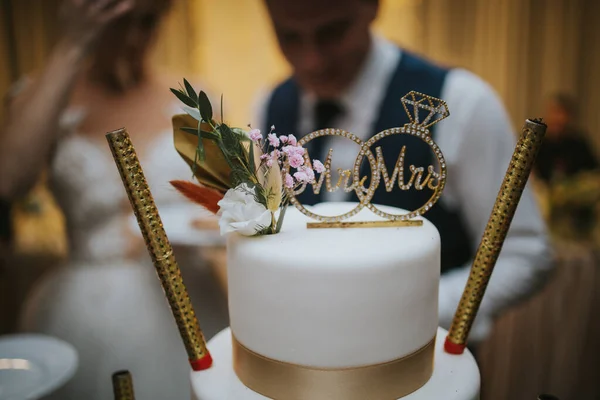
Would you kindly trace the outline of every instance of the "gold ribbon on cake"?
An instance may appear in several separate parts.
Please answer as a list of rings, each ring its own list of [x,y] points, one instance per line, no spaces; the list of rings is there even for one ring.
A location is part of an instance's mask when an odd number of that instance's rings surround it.
[[[170,244],[137,156],[127,132],[124,128],[108,133],[106,137],[136,217],[147,247],[183,340],[192,368],[197,371],[209,368],[212,364],[212,359],[208,350],[190,299],[182,279],[181,272],[176,261]]]
[[[381,399],[399,399],[421,388],[430,378],[433,372],[435,337],[420,349],[404,357],[384,363],[350,368],[319,368],[283,362],[265,357],[252,351],[242,344],[233,335],[233,366],[237,376],[245,386],[269,398],[280,400],[362,400],[374,398]]]
[[[129,371],[124,370],[116,372],[112,375],[112,380],[114,396],[114,400],[135,400],[134,390],[133,386],[132,377]]]
[[[467,283],[452,322],[444,347],[449,354],[462,354],[466,346],[469,333],[476,316],[495,265],[503,245],[518,204],[532,169],[546,131],[546,125],[540,120],[527,120],[522,130],[489,219],[472,265]]]

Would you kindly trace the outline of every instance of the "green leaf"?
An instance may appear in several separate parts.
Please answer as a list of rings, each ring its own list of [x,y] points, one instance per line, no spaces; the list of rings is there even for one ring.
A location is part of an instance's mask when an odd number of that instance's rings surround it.
[[[277,222],[275,230],[275,233],[279,233],[282,227],[283,222],[285,214],[286,211],[288,206],[286,205],[285,205],[281,207],[281,210]]]
[[[242,158],[246,161],[245,155],[242,150],[242,147],[239,139],[236,134],[232,131],[230,127],[225,124],[220,124],[218,129],[221,135],[223,141],[224,151],[232,157],[237,157]]]
[[[250,181],[248,182],[246,182],[247,185],[250,189],[252,191],[248,193],[252,195],[253,196],[257,195],[256,194],[256,186],[257,186],[254,182]]]
[[[221,94],[220,103],[221,122],[222,123],[224,122],[223,113],[223,94]]]
[[[194,162],[192,165],[192,178],[196,175],[198,162],[198,152],[196,151],[194,155]]]
[[[194,134],[192,135],[197,136],[197,130],[196,128],[186,127],[181,127],[180,129],[185,132],[187,133]]]
[[[235,187],[242,183],[246,184],[249,189],[248,194],[253,195],[255,201],[266,206],[266,198],[265,194],[264,189],[261,185],[255,183],[249,180],[245,181],[240,180],[238,184],[233,184],[233,187]],[[243,171],[235,170],[234,171],[239,171],[240,175],[243,175]],[[233,177],[233,170],[232,172],[232,177]],[[233,183],[233,178],[232,180]]]
[[[236,187],[240,185],[241,184],[245,183],[252,187],[254,185],[253,184],[250,180],[247,173],[244,169],[240,168],[233,168],[231,174],[230,173],[230,178],[232,185],[232,187]]]
[[[197,102],[196,102],[186,94],[182,91],[171,88],[171,92],[181,101],[185,104],[190,107],[194,107],[194,108],[198,106]]]
[[[203,144],[199,144],[198,148],[197,148],[196,152],[198,156],[197,158],[200,162],[204,162],[206,158]]]
[[[209,99],[205,92],[201,91],[198,96],[198,104],[202,118],[206,121],[212,121],[213,112],[211,104]]]
[[[204,145],[202,139],[201,121],[198,121],[197,134],[198,139],[198,143],[196,152],[198,153],[198,157],[201,162],[205,160],[205,152]]]
[[[239,140],[243,142],[247,142],[251,140],[245,130],[241,129],[242,128],[231,127],[231,130],[237,135]]]
[[[204,138],[215,141],[218,141],[219,137],[219,136],[212,132],[207,132],[209,131],[202,130],[200,135]],[[195,136],[198,136],[198,129],[196,128],[186,127],[182,127],[181,130],[187,133],[191,134]]]
[[[256,185],[255,190],[255,201],[263,205],[267,208],[267,196],[264,189],[261,185]]]
[[[272,232],[271,226],[270,225],[265,227],[263,226],[259,226],[258,225],[257,230],[254,236],[259,236],[271,234]]]
[[[249,147],[249,169],[250,167],[251,171],[254,171],[255,167],[255,160],[254,145],[252,142]]]
[[[198,101],[198,96],[197,94],[189,82],[184,78],[184,83],[187,94],[193,101],[197,103]]]

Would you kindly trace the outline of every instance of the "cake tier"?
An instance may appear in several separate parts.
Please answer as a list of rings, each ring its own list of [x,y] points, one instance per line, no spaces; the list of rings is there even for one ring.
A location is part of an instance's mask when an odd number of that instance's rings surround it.
[[[405,357],[423,348],[434,338],[438,324],[438,289],[440,270],[440,238],[437,229],[428,221],[417,227],[307,229],[306,223],[312,221],[291,206],[286,213],[283,229],[279,234],[254,237],[231,235],[228,240],[229,311],[232,331],[236,339],[249,350],[270,359],[315,368],[344,368],[380,364]],[[311,208],[321,215],[338,215],[350,210],[355,205],[348,203],[324,203]],[[367,209],[363,209],[353,220],[382,220]],[[406,211],[382,206],[383,211],[399,214]]]
[[[439,328],[435,348],[435,362],[433,374],[430,380],[418,390],[402,398],[402,400],[477,400],[479,396],[480,377],[478,368],[472,355],[467,351],[461,355],[451,355],[443,352],[443,340],[448,332]],[[241,383],[234,372],[232,362],[232,347],[231,332],[229,328],[222,331],[209,342],[208,346],[215,361],[213,366],[209,369],[204,371],[191,373],[192,393],[192,400],[266,400],[267,398],[249,389]],[[376,347],[378,342],[368,340],[364,348]],[[369,400],[382,400],[372,397],[368,397]],[[309,400],[321,400],[318,398],[312,398]],[[324,400],[338,400],[329,398]]]

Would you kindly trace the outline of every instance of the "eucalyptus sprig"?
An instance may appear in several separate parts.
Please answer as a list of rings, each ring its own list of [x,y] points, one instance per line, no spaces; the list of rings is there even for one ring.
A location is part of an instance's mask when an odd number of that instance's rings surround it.
[[[178,89],[171,88],[171,92],[183,103],[188,107],[184,110],[198,121],[197,127],[181,127],[183,131],[196,135],[198,139],[192,171],[195,175],[198,163],[202,163],[207,159],[202,138],[215,142],[223,154],[231,170],[230,180],[233,188],[244,183],[255,189],[256,202],[267,205],[267,195],[259,183],[258,172],[254,165],[255,161],[254,147],[246,133],[242,129],[229,127],[223,120],[223,96],[221,96],[221,122],[213,121],[213,108],[209,99],[204,90],[197,93],[189,82],[185,78],[183,86]]]

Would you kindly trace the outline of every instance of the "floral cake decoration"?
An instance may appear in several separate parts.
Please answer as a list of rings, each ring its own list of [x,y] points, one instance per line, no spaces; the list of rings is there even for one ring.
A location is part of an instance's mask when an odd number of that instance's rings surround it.
[[[183,104],[184,114],[174,115],[173,122],[175,148],[192,169],[193,178],[198,182],[176,180],[169,183],[190,200],[219,216],[219,225],[222,236],[234,231],[247,236],[274,234],[280,232],[287,207],[290,203],[289,193],[299,187],[315,181],[315,173],[323,173],[324,167],[320,161],[307,162],[305,148],[299,145],[295,136],[277,134],[274,125],[265,136],[259,129],[249,126],[245,129],[230,126],[223,121],[223,96],[220,105],[220,122],[214,119],[212,104],[204,91],[196,92],[185,78],[182,87],[170,90]]]

